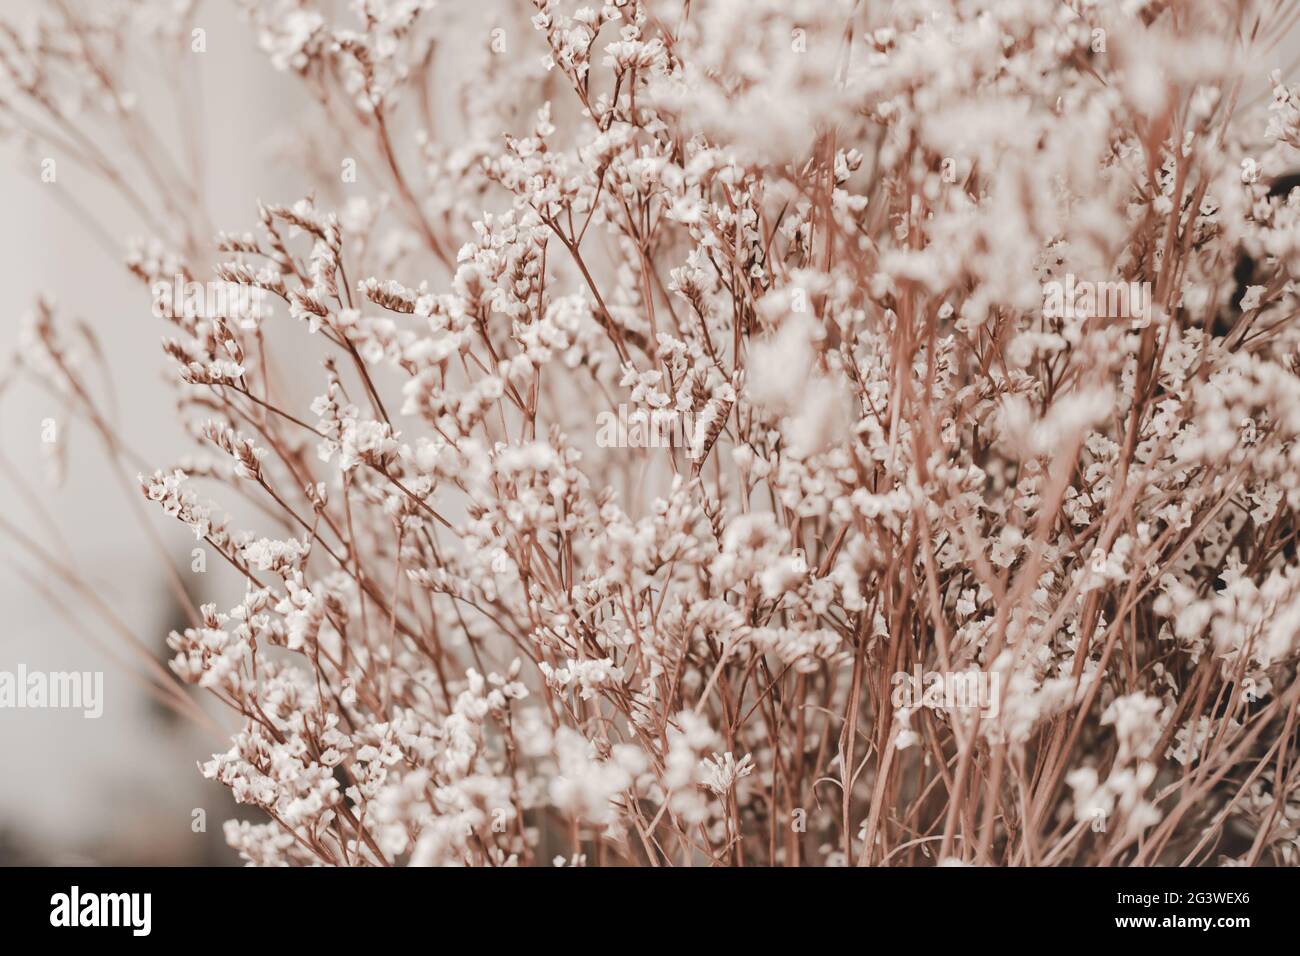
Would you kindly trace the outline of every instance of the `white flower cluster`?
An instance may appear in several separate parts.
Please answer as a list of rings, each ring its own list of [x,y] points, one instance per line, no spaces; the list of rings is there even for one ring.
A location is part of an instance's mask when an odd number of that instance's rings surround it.
[[[359,0],[343,22],[331,3],[243,3],[274,66],[305,83],[372,177],[345,187],[302,164],[306,201],[260,205],[257,232],[219,238],[214,255],[192,229],[138,247],[127,266],[142,281],[215,269],[283,301],[296,322],[270,336],[236,316],[168,315],[183,425],[227,454],[234,471],[194,473],[261,507],[231,536],[177,470],[142,479],[146,495],[219,550],[247,579],[243,601],[172,636],[175,672],[236,711],[244,727],[203,772],[267,816],[226,830],[239,855],[255,864],[962,864],[1300,862],[1294,726],[1300,699],[1300,195],[1300,88],[1256,71],[1280,22],[1276,4],[1247,2],[722,0],[494,3]],[[980,709],[894,705],[890,678],[917,671],[996,689]],[[694,423],[685,446],[597,442],[600,414],[618,408]],[[44,312],[21,358],[102,423]],[[11,86],[41,54],[37,45],[0,56]],[[304,411],[285,365],[319,396]],[[1262,79],[1273,92],[1255,107],[1241,89]],[[303,342],[285,364],[279,332]]]

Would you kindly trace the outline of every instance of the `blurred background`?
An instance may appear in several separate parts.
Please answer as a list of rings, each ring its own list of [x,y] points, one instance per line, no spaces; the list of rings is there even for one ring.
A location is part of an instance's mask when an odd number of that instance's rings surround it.
[[[229,745],[158,703],[134,675],[145,668],[86,601],[70,599],[64,585],[7,534],[0,534],[0,671],[103,671],[105,705],[100,719],[85,719],[80,711],[0,709],[0,864],[203,864],[239,862],[221,838],[221,822],[237,812],[225,788],[202,779],[196,764]],[[54,193],[66,189],[116,237],[147,234],[141,222],[105,184],[73,163],[58,161],[56,182],[42,183],[39,153],[8,136],[0,140],[0,206],[7,227],[0,231],[0,356],[18,349],[22,319],[42,293],[51,301],[65,330],[74,317],[93,327],[112,371],[118,417],[130,437],[132,451],[161,468],[194,450],[176,423],[159,344],[164,328],[150,313],[149,292]],[[196,600],[221,602],[243,592],[212,556],[206,574],[191,572],[192,534],[154,507],[137,510],[129,495],[145,506],[131,469],[116,478],[93,431],[69,419],[56,395],[22,379],[0,396],[0,453],[8,465],[0,479],[0,515],[77,570],[158,660],[166,662],[165,634],[185,623],[159,568],[159,555],[139,522],[143,512]],[[203,128],[203,189],[216,229],[244,232],[256,223],[256,199],[290,203],[299,198],[289,164],[274,161],[284,123],[305,108],[293,77],[274,71],[232,2],[209,2],[199,9],[207,49],[181,61],[189,75],[172,75],[167,64],[140,50],[141,91],[192,84],[203,104],[191,117],[175,117],[171,98],[155,127],[171,136],[169,151],[181,158],[191,146],[177,131],[187,119]],[[18,28],[44,0],[5,0],[0,19]],[[41,433],[44,420],[54,419],[64,467],[56,469]],[[229,726],[229,717],[211,709],[216,722]],[[144,112],[164,109],[142,97]]]

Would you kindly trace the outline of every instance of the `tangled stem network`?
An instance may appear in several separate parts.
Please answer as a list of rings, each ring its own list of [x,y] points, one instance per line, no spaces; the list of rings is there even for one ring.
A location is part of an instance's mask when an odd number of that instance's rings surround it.
[[[292,136],[301,188],[287,203],[248,202],[250,233],[216,234],[197,183],[202,149],[180,156],[127,84],[129,50],[146,39],[182,76],[205,34],[193,3],[57,1],[29,28],[0,28],[0,125],[112,184],[145,230],[125,258],[164,333],[180,425],[211,457],[168,466],[138,461],[86,372],[101,359],[92,330],[38,303],[11,370],[48,381],[101,439],[105,457],[244,582],[169,636],[173,670],[149,678],[173,706],[204,720],[185,684],[195,684],[237,716],[239,729],[201,771],[265,816],[226,824],[226,841],[250,864],[888,865],[1292,864],[1300,847],[1297,644],[1300,627],[1300,328],[1300,199],[1273,185],[1300,162],[1300,89],[1266,72],[1298,12],[1291,0],[1037,0],[865,3],[848,0],[613,0],[609,3],[239,0],[249,39],[313,105]],[[69,198],[93,233],[116,250],[122,240]]]

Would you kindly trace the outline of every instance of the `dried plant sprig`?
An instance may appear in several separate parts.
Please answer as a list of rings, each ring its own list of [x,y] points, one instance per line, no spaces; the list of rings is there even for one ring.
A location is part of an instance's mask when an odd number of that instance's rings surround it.
[[[169,640],[175,673],[231,707],[243,726],[202,771],[266,813],[266,823],[229,823],[226,838],[249,863],[514,865],[552,861],[643,865],[1292,864],[1300,844],[1296,754],[1300,380],[1294,324],[1297,203],[1280,183],[1300,151],[1300,92],[1273,75],[1271,104],[1242,106],[1249,75],[1293,17],[1286,2],[893,3],[889,9],[820,0],[487,4],[361,3],[345,25],[323,3],[242,3],[272,64],[300,80],[322,105],[312,136],[343,144],[379,185],[362,199],[304,167],[303,200],[256,205],[257,231],[201,240],[202,212],[130,253],[127,268],[145,283],[211,280],[255,289],[281,304],[304,351],[276,357],[260,310],[195,301],[163,310],[184,429],[228,456],[224,466],[141,472],[144,493],[238,569],[247,591],[228,612],[206,603]],[[102,31],[61,3],[45,44],[3,31],[4,110],[34,137],[63,129],[48,77],[102,59],[75,41]],[[127,457],[44,308],[21,362],[61,390],[120,460]],[[486,36],[481,56],[466,48],[457,90],[431,99],[445,37]],[[258,527],[232,532],[191,480],[256,505]],[[318,346],[323,384],[304,408],[284,377]],[[197,207],[198,196],[160,175],[161,213]],[[117,188],[144,193],[89,154]]]

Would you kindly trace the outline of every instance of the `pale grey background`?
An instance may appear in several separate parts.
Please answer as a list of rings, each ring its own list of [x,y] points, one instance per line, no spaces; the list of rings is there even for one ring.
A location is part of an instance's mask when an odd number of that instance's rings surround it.
[[[106,706],[98,721],[59,710],[0,710],[0,863],[89,861],[105,863],[233,861],[220,838],[220,823],[232,810],[223,787],[202,780],[195,765],[224,744],[160,710],[130,677],[30,588],[18,568],[41,573],[8,538],[0,534],[0,622],[0,669],[104,670]],[[93,239],[73,214],[52,198],[52,189],[71,189],[91,208],[112,210],[103,221],[114,233],[141,235],[144,230],[103,185],[70,163],[59,163],[56,184],[42,184],[31,154],[0,141],[0,313],[3,317],[0,351],[7,355],[17,344],[20,319],[41,292],[55,299],[62,317],[81,316],[94,326],[112,365],[121,415],[137,452],[162,467],[192,449],[173,420],[172,397],[162,377],[161,325],[150,313],[148,291]],[[43,418],[65,419],[49,394],[24,384],[5,394],[0,410],[4,452],[39,492],[75,555],[77,566],[161,658],[166,631],[179,622],[156,559],[89,429],[75,425],[59,433],[70,453],[63,487],[51,488],[39,432]],[[256,222],[255,199],[291,202],[298,197],[292,172],[273,163],[277,125],[303,108],[294,79],[272,70],[231,3],[220,0],[201,7],[208,50],[190,58],[202,89],[206,148],[206,192],[216,227],[243,232]],[[222,602],[241,591],[221,588],[219,570],[204,576],[190,574],[191,535],[151,507],[150,517],[199,597]],[[49,537],[8,483],[0,480],[0,512],[49,545]],[[116,640],[93,615],[70,603],[84,630],[100,641]],[[2,17],[14,23],[36,4],[24,0],[5,0]],[[207,809],[207,835],[191,832],[193,809]],[[183,155],[168,115],[157,123],[172,134],[175,155]]]

